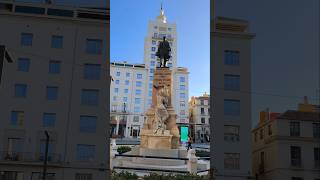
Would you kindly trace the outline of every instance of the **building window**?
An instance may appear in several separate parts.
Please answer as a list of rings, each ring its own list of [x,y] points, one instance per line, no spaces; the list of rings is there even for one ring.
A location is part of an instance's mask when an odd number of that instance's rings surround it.
[[[58,87],[48,86],[47,89],[47,100],[56,100],[58,96]]]
[[[27,93],[27,85],[25,84],[15,84],[15,97],[22,98],[26,97]]]
[[[78,144],[77,147],[77,160],[84,161],[94,160],[95,156],[95,145],[88,145],[82,144]]]
[[[313,123],[313,137],[316,138],[320,138],[320,123]]]
[[[168,63],[168,67],[172,67],[173,66],[172,63]]]
[[[142,74],[137,74],[137,79],[142,79]]]
[[[60,73],[60,69],[61,63],[62,62],[58,61],[51,60],[49,63],[49,73],[52,74],[58,74]]]
[[[129,85],[129,80],[126,80],[125,83],[125,85]]]
[[[262,127],[260,130],[260,139],[263,139],[264,137],[264,129]]]
[[[149,76],[149,79],[152,80],[153,80],[154,77],[153,76]]]
[[[258,132],[255,132],[254,135],[254,141],[257,142],[258,136]]]
[[[150,73],[154,73],[154,69],[150,69]]]
[[[239,131],[240,127],[239,126],[229,125],[225,125],[224,128],[224,140],[228,142],[232,142],[239,141]]]
[[[141,98],[135,98],[135,104],[140,104],[141,102]]]
[[[200,101],[200,105],[204,105],[204,100],[201,99]]]
[[[130,77],[130,73],[127,72],[126,75],[126,77]],[[120,77],[120,73],[119,71],[119,75]]]
[[[77,172],[75,179],[76,180],[93,180],[93,178],[92,174],[86,174],[80,173],[82,174],[78,173]]]
[[[81,93],[81,104],[84,105],[93,106],[97,106],[99,101],[98,102],[99,96],[99,90],[87,89],[83,89]]]
[[[135,113],[139,113],[140,111],[140,107],[134,107],[134,111]]]
[[[185,98],[185,93],[180,93],[180,98]]]
[[[154,51],[152,52],[156,51],[156,48],[155,47],[151,47],[151,51]]]
[[[116,72],[116,76],[120,76],[120,72]]]
[[[84,67],[84,79],[91,80],[99,80],[101,75],[101,68],[100,64],[85,64]]]
[[[152,37],[157,38],[158,34],[159,33],[154,33],[154,36]]]
[[[153,66],[151,67],[155,66],[155,61],[150,61],[150,66]]]
[[[137,89],[135,93],[137,95],[141,95],[141,92],[143,92],[139,89]]]
[[[63,36],[58,36],[54,35],[53,37],[52,35],[51,43],[51,47],[54,48],[60,49],[63,48]]]
[[[301,165],[301,147],[296,146],[292,146],[290,147],[291,159],[291,165],[295,167],[300,167]]]
[[[127,97],[123,97],[123,101],[126,102],[127,102],[128,98]]]
[[[117,100],[117,96],[113,96],[113,101],[116,101]]]
[[[117,80],[116,79],[115,84],[119,84],[120,82],[121,81]]]
[[[268,134],[269,136],[272,135],[272,127],[270,123],[268,126]]]
[[[139,122],[139,116],[134,116],[133,118],[133,122]]]
[[[290,136],[300,136],[300,122],[290,122]]]
[[[128,89],[124,89],[124,93],[127,94],[128,93]]]
[[[180,90],[183,91],[186,89],[185,86],[186,85],[180,85]]]
[[[180,115],[185,115],[185,110],[180,110]]]
[[[118,93],[119,89],[118,88],[114,88],[114,92],[117,93]]]
[[[202,116],[203,114],[204,116],[205,112],[204,108],[201,108],[200,110]]]
[[[303,180],[303,178],[301,177],[292,177],[291,180]]]
[[[56,118],[56,114],[54,113],[44,113],[43,116],[43,127],[54,127],[55,125]]]
[[[225,99],[224,102],[224,115],[237,116],[241,115],[240,114],[240,101],[238,100],[233,100]]]
[[[169,27],[168,30],[169,31],[171,31],[173,29]]]
[[[86,44],[86,52],[89,54],[101,54],[102,50],[102,40],[96,39],[87,39]]]
[[[152,40],[152,45],[156,45],[156,41],[154,40]]]
[[[26,58],[19,58],[18,61],[18,65],[17,70],[21,72],[29,72],[30,63],[30,59]]]
[[[142,86],[142,82],[140,81],[136,81],[136,87],[141,87]]]
[[[151,54],[151,58],[154,59],[155,59],[155,54]]]
[[[41,180],[43,179],[42,176],[43,175],[42,172],[32,172],[31,176],[31,180]],[[55,180],[55,173],[47,173],[46,180]]]
[[[239,65],[240,63],[240,59],[239,61],[240,55],[239,51],[234,51],[226,50],[224,53],[224,63],[227,65]]]
[[[185,77],[180,77],[180,82],[185,82]]]
[[[224,168],[227,169],[240,169],[240,154],[238,153],[225,153],[224,156]]]
[[[183,101],[181,101],[180,104],[181,107],[185,107],[185,102]]]
[[[80,132],[83,132],[92,133],[96,132],[97,117],[95,116],[80,116]]]
[[[22,33],[21,36],[21,45],[24,46],[32,46],[33,36],[33,34],[29,33]]]
[[[17,126],[22,126],[24,122],[24,111],[13,111],[12,110],[11,115],[10,125]]]
[[[204,124],[205,124],[205,118],[202,117],[201,119],[201,123]]]
[[[314,167],[316,168],[320,168],[320,148],[318,147],[319,148],[314,148]]]
[[[230,75],[226,74],[225,76],[224,74],[224,89],[227,90],[240,90],[240,76],[238,75]]]

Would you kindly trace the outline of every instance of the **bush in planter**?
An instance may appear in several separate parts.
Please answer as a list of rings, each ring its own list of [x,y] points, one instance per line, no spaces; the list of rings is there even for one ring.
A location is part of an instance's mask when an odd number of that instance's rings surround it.
[[[196,150],[196,156],[199,157],[210,157],[210,152],[201,150]]]
[[[126,171],[122,171],[119,173],[118,173],[114,171],[113,171],[111,176],[111,180],[138,180],[139,178],[136,174],[130,173]]]
[[[131,147],[127,146],[120,146],[117,148],[117,152],[120,154],[121,154],[131,151]]]

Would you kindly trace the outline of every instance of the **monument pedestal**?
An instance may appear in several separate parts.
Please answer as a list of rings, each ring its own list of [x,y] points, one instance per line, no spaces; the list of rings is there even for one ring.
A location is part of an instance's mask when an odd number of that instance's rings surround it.
[[[140,146],[141,148],[158,149],[177,149],[179,146],[179,140],[180,136],[178,126],[177,128],[176,122],[177,116],[171,102],[172,93],[172,82],[173,84],[172,75],[172,70],[169,68],[157,68],[154,74],[154,78],[153,83],[154,87],[153,89],[152,106],[148,110],[146,114],[146,120],[143,128],[140,133],[141,140]],[[167,95],[168,100],[166,106],[167,117],[161,116],[157,116],[157,106],[160,101],[158,99],[159,91],[164,88],[167,88],[169,91]],[[155,135],[155,129],[157,129],[157,121],[162,118],[165,118],[165,130],[163,134],[161,128]]]
[[[142,140],[141,141],[140,145],[142,148],[157,149],[171,149],[171,146],[172,136],[168,130],[165,131],[163,135],[162,132],[159,132],[155,134],[151,131],[153,130],[147,130],[146,132],[142,132],[140,136]]]

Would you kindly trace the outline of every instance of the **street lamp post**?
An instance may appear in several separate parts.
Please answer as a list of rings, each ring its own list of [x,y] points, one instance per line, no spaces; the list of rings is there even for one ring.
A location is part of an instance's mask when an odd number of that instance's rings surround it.
[[[48,152],[49,139],[50,139],[49,133],[46,131],[45,130],[46,139],[45,150],[45,154],[43,167],[43,171],[42,180],[46,180],[47,168]]]

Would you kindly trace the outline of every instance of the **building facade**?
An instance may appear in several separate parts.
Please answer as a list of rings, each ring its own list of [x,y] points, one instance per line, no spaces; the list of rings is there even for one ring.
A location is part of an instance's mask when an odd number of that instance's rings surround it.
[[[197,97],[191,97],[191,99],[189,103],[189,115],[191,135],[196,143],[206,143],[210,142],[210,125],[209,121],[210,117],[210,96],[206,93],[201,96]]]
[[[214,157],[210,160],[211,166],[215,168],[215,173],[216,179],[229,179],[236,180],[251,178],[251,150],[247,147],[251,147],[251,137],[250,133],[251,127],[251,98],[250,93],[242,93],[251,91],[251,41],[254,35],[249,32],[249,23],[243,20],[226,18],[222,17],[218,17],[214,19],[211,50],[211,60],[213,69],[211,69],[211,90],[213,113],[210,122],[213,128],[211,130],[212,138],[210,145]]]
[[[267,180],[271,179],[280,180],[319,180],[320,176],[320,115],[319,111],[315,111],[312,107],[318,107],[309,104],[305,104],[304,108],[299,107],[303,104],[299,104],[298,110],[289,110],[283,113],[271,113],[267,111],[262,111],[260,114],[260,120],[257,126],[252,131],[252,140],[253,146],[252,153],[253,173],[256,180]],[[305,108],[307,106],[310,108]]]
[[[80,180],[107,179],[108,150],[106,126],[108,128],[106,111],[108,96],[107,84],[109,84],[106,70],[108,57],[109,9],[96,9],[65,7],[47,4],[23,3],[11,1],[0,1],[0,44],[5,45],[14,60],[12,64],[4,63],[3,73],[0,91],[0,179],[25,180],[37,180],[41,178],[46,140],[45,131],[49,132],[47,179],[53,180],[72,179]]]
[[[115,138],[120,137],[129,137],[136,138],[140,135],[140,130],[144,122],[144,113],[146,112],[147,88],[147,83],[148,69],[146,69],[144,65],[123,63],[117,62],[112,62],[110,68],[110,73],[112,74],[113,80],[110,87],[111,91],[110,101],[111,113],[111,136]]]

